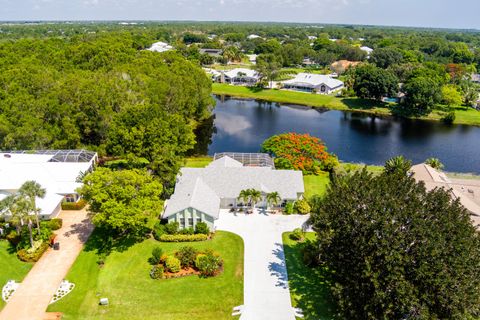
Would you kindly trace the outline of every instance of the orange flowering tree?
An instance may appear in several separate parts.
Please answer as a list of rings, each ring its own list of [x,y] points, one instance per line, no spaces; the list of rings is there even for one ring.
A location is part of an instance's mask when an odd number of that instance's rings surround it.
[[[270,154],[275,157],[275,164],[277,168],[284,169],[290,169],[301,170],[305,174],[318,174],[322,171],[330,171],[338,164],[338,160],[336,156],[327,152],[327,148],[321,139],[312,136],[308,134],[288,133],[273,136],[263,142],[262,147],[262,151]]]

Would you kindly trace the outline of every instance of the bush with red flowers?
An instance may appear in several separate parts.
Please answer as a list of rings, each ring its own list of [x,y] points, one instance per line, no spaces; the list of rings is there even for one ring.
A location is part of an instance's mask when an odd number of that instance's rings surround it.
[[[309,134],[287,133],[273,136],[263,142],[261,151],[266,152],[275,157],[275,166],[280,169],[291,169],[300,170],[305,174],[318,174],[322,171],[331,171],[334,167],[338,165],[338,160],[336,156],[327,152],[327,148],[321,139],[309,135]]]

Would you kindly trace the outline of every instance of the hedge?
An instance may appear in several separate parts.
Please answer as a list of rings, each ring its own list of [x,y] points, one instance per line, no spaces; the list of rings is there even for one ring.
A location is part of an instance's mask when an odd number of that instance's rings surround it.
[[[28,252],[28,249],[22,249],[17,252],[17,255],[20,260],[26,262],[37,262],[41,257],[45,251],[49,248],[49,244],[45,242],[44,242],[33,252]]]
[[[80,210],[84,208],[87,203],[86,200],[82,199],[78,200],[80,201],[74,202],[62,202],[61,206],[62,208],[62,210]]]
[[[187,235],[182,234],[172,235],[164,234],[160,236],[159,240],[163,242],[190,242],[201,241],[205,241],[209,239],[208,235],[203,234],[199,234]]]
[[[53,231],[58,230],[62,227],[63,223],[63,220],[60,218],[55,218],[48,221],[48,227]]]

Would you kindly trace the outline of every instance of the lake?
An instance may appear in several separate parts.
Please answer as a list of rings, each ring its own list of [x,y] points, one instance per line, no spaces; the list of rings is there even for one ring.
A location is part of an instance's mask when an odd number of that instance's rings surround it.
[[[457,125],[448,125],[438,122],[373,116],[359,113],[345,112],[332,110],[328,111],[306,107],[258,101],[215,97],[216,101],[214,125],[216,129],[212,137],[212,141],[207,150],[211,155],[217,152],[258,152],[263,141],[273,135],[286,132],[308,133],[322,139],[326,144],[329,151],[335,153],[341,161],[371,164],[383,164],[388,159],[397,155],[402,155],[416,163],[422,162],[429,157],[439,158],[444,164],[447,171],[480,173],[480,128],[475,126]]]

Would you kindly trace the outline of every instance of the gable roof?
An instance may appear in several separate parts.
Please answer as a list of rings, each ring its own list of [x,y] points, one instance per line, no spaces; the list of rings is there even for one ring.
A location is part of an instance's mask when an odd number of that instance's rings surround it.
[[[244,74],[245,77],[254,78],[258,78],[258,74],[255,70],[244,68],[237,68],[227,71],[224,72],[224,75],[230,78],[238,77],[239,75],[239,73]]]
[[[315,87],[319,86],[323,84],[333,89],[338,87],[343,86],[343,82],[337,79],[335,79],[328,75],[324,75],[307,73],[298,73],[294,79],[283,81],[284,84],[295,85],[305,85]]]
[[[224,156],[219,159],[215,160],[208,165],[207,167],[212,168],[239,167],[243,167],[243,164],[240,162],[228,156]]]

